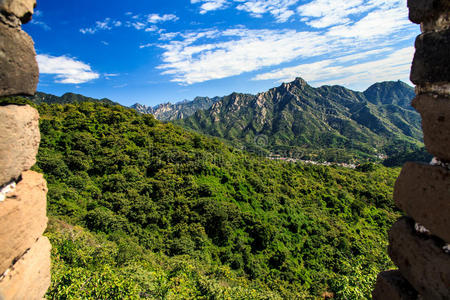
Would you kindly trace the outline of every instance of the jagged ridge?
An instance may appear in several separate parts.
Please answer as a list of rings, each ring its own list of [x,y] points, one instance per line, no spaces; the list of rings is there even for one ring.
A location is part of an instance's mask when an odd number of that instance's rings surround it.
[[[266,92],[255,95],[234,93],[221,99],[208,110],[197,112],[192,116],[176,122],[182,126],[248,146],[262,146],[270,151],[279,150],[297,151],[307,158],[347,161],[357,158],[369,159],[416,148],[421,145],[422,138],[419,115],[409,104],[414,96],[413,88],[402,82],[384,82],[373,85],[364,92],[356,92],[341,86],[323,86],[315,89],[300,77],[292,82],[283,84]],[[256,137],[263,135],[267,140],[265,145],[254,145]]]
[[[194,100],[190,101],[185,100],[174,104],[170,103],[170,102],[157,105],[153,107],[148,106],[137,103],[130,107],[141,113],[148,114],[152,114],[158,119],[164,121],[168,121],[172,120],[181,119],[193,115],[196,111],[208,109],[215,103],[222,99],[218,97],[211,98],[207,97],[196,97]]]

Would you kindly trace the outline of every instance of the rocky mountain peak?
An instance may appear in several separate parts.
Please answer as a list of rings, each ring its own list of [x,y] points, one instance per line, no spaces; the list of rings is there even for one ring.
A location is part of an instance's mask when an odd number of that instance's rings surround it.
[[[308,84],[303,78],[299,77],[298,77],[291,83],[299,87],[304,87],[308,85]]]

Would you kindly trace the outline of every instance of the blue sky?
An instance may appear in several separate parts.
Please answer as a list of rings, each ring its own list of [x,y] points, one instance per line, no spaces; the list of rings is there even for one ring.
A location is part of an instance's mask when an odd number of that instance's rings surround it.
[[[261,92],[300,76],[314,86],[338,84],[357,90],[363,90],[375,82],[389,80],[401,80],[408,82],[410,64],[412,60],[414,38],[419,32],[418,26],[408,22],[406,0],[178,0],[164,1],[142,0],[117,1],[113,0],[80,0],[74,1],[38,0],[38,7],[31,23],[24,25],[24,29],[34,38],[41,75],[38,90],[59,95],[69,91],[97,98],[107,97],[127,106],[137,102],[148,105],[192,99],[196,96],[223,96],[233,92],[254,93]]]

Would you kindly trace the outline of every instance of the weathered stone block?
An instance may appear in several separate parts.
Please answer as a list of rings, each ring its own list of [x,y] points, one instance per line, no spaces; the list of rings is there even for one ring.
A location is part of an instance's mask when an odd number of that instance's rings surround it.
[[[418,95],[425,94],[446,95],[450,95],[450,83],[427,83],[425,84],[421,84],[420,86],[416,86],[415,91],[417,96]]]
[[[414,289],[401,274],[399,270],[392,270],[379,273],[377,279],[376,284],[374,290],[372,294],[374,300],[414,300],[418,299],[418,294]]]
[[[418,85],[428,83],[446,82],[450,81],[450,29],[437,32],[430,32],[424,33],[418,36],[415,43],[416,51],[414,58],[410,77],[412,82]]]
[[[39,77],[39,73],[33,41],[30,36],[19,28],[14,28],[1,23],[0,24],[0,96],[15,95],[21,94],[34,95],[37,85]]]
[[[8,14],[12,14],[20,18],[23,24],[27,23],[31,18],[34,12],[34,8],[36,7],[36,0],[0,0],[0,11],[6,12]]]
[[[445,241],[450,242],[450,170],[439,166],[434,166],[416,163],[406,163],[403,168],[399,177],[396,182],[394,192],[394,198],[396,205],[410,216],[417,222],[426,227],[432,234],[437,236]]]
[[[394,224],[389,233],[389,254],[392,260],[398,267],[403,276],[425,300],[431,299],[435,300],[444,299],[449,299],[450,291],[450,256],[442,250],[443,242],[433,237],[423,237],[417,234],[414,229],[414,220],[407,218],[402,218]]]
[[[424,134],[424,142],[427,149],[433,155],[441,160],[450,162],[450,98],[440,97],[423,94],[418,96],[412,101],[412,106],[422,115],[422,126]]]
[[[438,31],[445,30],[450,28],[450,10],[446,10],[448,11],[442,11],[442,13],[436,17],[427,21],[424,21],[421,25],[421,31],[423,32],[434,31]]]
[[[47,186],[42,174],[31,171],[22,173],[22,179],[17,185],[15,191],[9,193],[4,201],[0,203],[0,275],[11,266],[17,258],[21,256],[26,250],[30,248],[43,233],[47,225],[46,208],[46,202]]]
[[[4,278],[0,279],[0,299],[11,300],[19,300],[28,299],[32,300],[37,299],[42,300],[50,284],[50,257],[51,245],[48,239],[42,236],[32,246],[28,252],[19,259],[9,271]]]
[[[450,4],[448,0],[408,0],[409,16],[410,20],[414,23],[419,24],[428,20],[433,19],[438,17],[441,12],[443,12],[450,7]]]
[[[20,176],[21,172],[30,169],[35,163],[40,141],[39,122],[39,115],[35,108],[28,106],[24,106],[9,105],[0,107],[0,186]]]

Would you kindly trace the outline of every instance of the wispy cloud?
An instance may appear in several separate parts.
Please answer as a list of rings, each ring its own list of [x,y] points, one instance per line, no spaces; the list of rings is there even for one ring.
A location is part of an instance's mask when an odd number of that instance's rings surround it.
[[[342,57],[334,59],[329,59],[307,64],[303,64],[292,67],[280,69],[258,75],[253,78],[255,80],[276,80],[280,82],[288,82],[299,76],[314,84],[339,84],[354,87],[366,86],[374,82],[382,80],[406,80],[410,69],[414,51],[414,47],[407,47],[391,52],[390,48],[383,50],[375,50]],[[392,53],[385,55],[384,51]],[[362,59],[366,59],[364,62],[358,62]],[[351,60],[353,62],[348,64]]]
[[[307,65],[302,64],[292,68],[280,69],[255,76],[254,80],[270,79],[283,80],[287,78],[295,78],[294,73],[301,73],[302,68],[325,68],[331,72],[336,63],[340,63],[338,69],[347,71],[355,69],[341,69],[352,60],[362,59],[382,52],[386,55],[392,55],[402,40],[413,38],[417,33],[408,20],[405,0],[349,0],[344,3],[328,0],[313,0],[295,10],[298,0],[230,0],[221,7],[237,3],[236,9],[244,10],[256,17],[269,12],[280,22],[286,21],[292,16],[291,9],[292,7],[308,25],[303,31],[287,29],[254,30],[241,27],[220,31],[214,29],[183,33],[166,33],[169,42],[157,45],[163,49],[162,64],[157,67],[162,70],[164,75],[172,75],[172,81],[186,85],[233,76],[303,60],[308,59],[311,63]],[[383,77],[396,76],[396,70],[383,68],[390,73]],[[192,3],[206,3],[206,0],[191,0]],[[328,55],[324,61],[324,54]],[[308,26],[314,28],[308,30]],[[382,59],[377,63],[383,63]]]
[[[227,7],[228,5],[228,1],[226,0],[191,0],[191,3],[194,4],[201,3],[200,8],[200,14],[205,14],[210,11],[213,11],[223,9]]]
[[[45,30],[47,31],[51,30],[51,27],[45,23],[42,19],[43,15],[44,15],[42,11],[38,10],[37,9],[34,13],[33,19],[32,19],[30,23],[34,25],[40,26],[41,27]]]
[[[264,13],[269,13],[275,18],[278,23],[286,22],[289,18],[295,14],[295,10],[289,9],[299,1],[297,0],[260,0],[236,1],[234,2],[243,2],[240,4],[235,9],[248,12],[255,17],[261,17]]]
[[[113,88],[123,88],[128,86],[128,84],[126,83],[122,84],[113,86]]]
[[[179,19],[176,15],[172,14],[166,14],[162,15],[156,14],[151,14],[146,17],[149,19],[147,19],[149,23],[155,24],[170,21],[176,21]]]
[[[265,13],[269,13],[274,16],[277,22],[286,22],[291,16],[295,14],[295,11],[290,8],[300,1],[298,0],[191,0],[191,4],[200,4],[200,14],[205,14],[211,11],[219,10],[227,8],[231,6],[240,11],[244,11],[250,13],[251,16],[259,18]]]
[[[37,55],[37,60],[39,65],[40,73],[43,74],[51,74],[55,75],[55,82],[59,83],[70,84],[78,84],[85,83],[92,80],[99,78],[99,74],[93,71],[89,65],[75,59],[66,56],[62,56],[56,57],[43,54]]]
[[[354,19],[359,19],[362,14],[374,11],[379,14],[395,9],[399,9],[407,13],[406,4],[406,0],[348,0],[344,1],[324,0],[314,0],[306,4],[299,6],[297,9],[298,14],[303,17],[303,21],[310,26],[314,28],[324,28],[336,25],[350,24],[354,22]],[[384,27],[384,23],[379,23],[377,27]],[[400,12],[396,12],[397,15]]]
[[[84,34],[93,34],[97,32],[98,31],[106,30],[110,30],[116,27],[120,27],[122,26],[122,22],[121,21],[113,20],[111,18],[107,18],[102,21],[96,21],[95,26],[88,28],[84,28],[80,29],[80,32]]]
[[[380,9],[387,10],[397,7],[406,11],[406,0],[348,0],[344,1],[326,0],[313,0],[299,6],[298,4],[306,1],[294,0],[191,0],[191,4],[200,4],[200,13],[202,14],[231,7],[237,10],[247,12],[254,17],[259,18],[268,13],[274,17],[276,22],[282,23],[292,19],[297,13],[303,22],[314,28],[325,28],[331,26],[352,23],[353,19],[361,16],[361,14]]]
[[[134,15],[130,12],[126,12],[124,20],[114,20],[110,18],[107,18],[102,21],[96,21],[94,26],[80,29],[80,32],[84,34],[93,34],[99,31],[107,30],[111,30],[115,28],[123,26],[131,28],[135,28],[137,30],[154,31],[158,31],[159,28],[154,24],[158,24],[170,21],[176,22],[179,18],[173,14],[162,14],[164,15],[157,14],[139,15]]]
[[[351,24],[339,25],[330,28],[328,34],[331,36],[337,36],[347,38],[368,38],[382,36],[387,36],[396,32],[399,32],[408,27],[410,23],[407,18],[408,14],[407,10],[402,7],[394,7],[389,9],[381,9],[370,12],[364,17],[358,21]]]
[[[182,39],[158,46],[165,50],[162,56],[163,62],[158,68],[165,70],[163,74],[174,75],[172,81],[184,84],[191,84],[214,79],[218,79],[257,70],[261,68],[280,64],[298,57],[309,57],[325,53],[332,50],[327,44],[324,36],[311,32],[299,32],[292,30],[251,30],[242,28],[221,31],[213,30],[181,35]],[[218,39],[226,38],[230,40],[224,42],[216,41]]]
[[[113,77],[117,77],[121,75],[118,73],[107,73],[103,74],[103,76],[106,77],[104,78],[108,80],[112,78]]]

